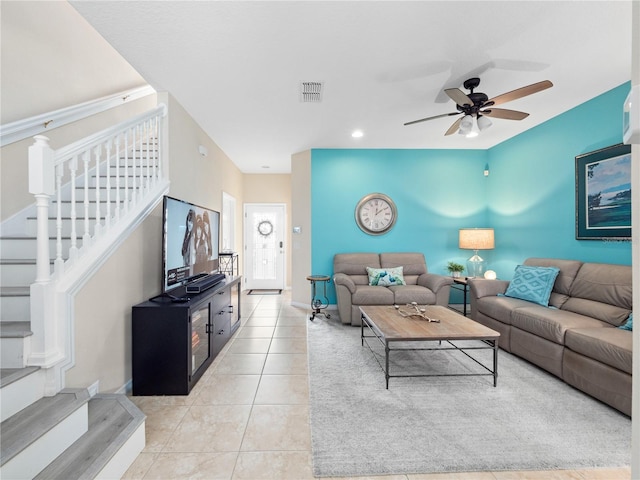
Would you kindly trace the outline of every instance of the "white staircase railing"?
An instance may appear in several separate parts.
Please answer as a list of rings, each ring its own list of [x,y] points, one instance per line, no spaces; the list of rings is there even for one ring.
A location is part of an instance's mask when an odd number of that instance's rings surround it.
[[[52,150],[45,136],[35,136],[35,142],[29,149],[29,190],[36,199],[37,221],[37,270],[35,282],[31,287],[31,349],[27,364],[51,369],[47,376],[46,395],[53,395],[63,387],[62,370],[73,361],[72,328],[72,297],[96,268],[100,265],[125,237],[127,233],[144,219],[168,190],[168,173],[163,155],[165,105],[160,106],[152,110],[58,150]],[[54,236],[49,231],[49,211],[52,198],[56,207]],[[53,237],[55,250],[53,272],[51,268],[50,242]],[[70,235],[63,237],[63,220],[70,224]],[[63,218],[63,203],[69,203],[67,216]]]

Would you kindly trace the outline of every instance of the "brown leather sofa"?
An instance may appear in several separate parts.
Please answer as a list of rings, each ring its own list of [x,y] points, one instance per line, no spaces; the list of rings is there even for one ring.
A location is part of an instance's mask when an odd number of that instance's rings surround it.
[[[477,279],[469,279],[471,298],[471,318],[501,333],[499,347],[541,367],[573,386],[630,416],[631,412],[632,366],[632,331],[616,328],[625,323],[632,310],[632,272],[629,266],[544,258],[528,258],[523,265],[560,268],[547,307],[520,299],[503,296],[509,285],[509,281]]]
[[[334,255],[334,281],[336,290],[339,315],[343,324],[361,325],[359,306],[386,305],[404,305],[411,302],[416,302],[422,305],[448,305],[449,301],[450,286],[453,281],[450,277],[438,274],[428,273],[424,255],[420,253],[343,253]],[[366,267],[379,268],[390,268],[403,266],[404,279],[407,285],[389,286],[369,286],[369,279]]]

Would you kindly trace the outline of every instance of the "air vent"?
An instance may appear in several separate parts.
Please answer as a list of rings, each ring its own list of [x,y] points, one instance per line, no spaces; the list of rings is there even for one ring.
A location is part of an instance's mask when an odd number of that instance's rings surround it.
[[[300,102],[305,103],[318,103],[322,102],[323,84],[322,82],[301,82],[300,87]]]

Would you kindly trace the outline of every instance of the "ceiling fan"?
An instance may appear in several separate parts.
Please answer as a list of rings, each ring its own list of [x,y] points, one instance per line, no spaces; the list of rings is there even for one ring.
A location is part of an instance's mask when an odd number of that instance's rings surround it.
[[[457,88],[450,88],[443,90],[456,104],[457,112],[438,115],[408,122],[403,125],[410,125],[438,118],[463,114],[461,118],[457,119],[446,132],[445,135],[450,135],[458,131],[462,133],[469,133],[472,129],[474,116],[477,121],[480,130],[492,125],[490,121],[483,117],[488,117],[512,120],[521,120],[527,117],[528,113],[514,110],[495,108],[495,106],[539,92],[553,86],[552,82],[547,80],[532,84],[497,96],[490,99],[485,93],[473,92],[480,85],[480,79],[474,77],[463,82],[464,88],[470,90],[469,95]]]

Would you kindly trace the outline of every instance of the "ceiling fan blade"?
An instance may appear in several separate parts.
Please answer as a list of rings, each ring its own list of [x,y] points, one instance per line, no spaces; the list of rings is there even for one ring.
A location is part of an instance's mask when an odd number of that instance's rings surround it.
[[[552,82],[546,80],[540,82],[529,85],[497,96],[488,100],[493,103],[493,105],[498,105],[521,98],[544,90],[553,86]]]
[[[511,120],[522,120],[530,115],[524,112],[506,109],[495,108],[491,108],[484,111],[478,112],[482,115],[494,118],[506,119]]]
[[[466,104],[470,106],[474,105],[473,101],[463,92],[457,88],[448,88],[450,89],[445,89],[445,93],[458,105],[462,106]]]
[[[458,115],[462,112],[453,112],[451,113],[443,114],[425,118],[404,123],[405,126],[430,120],[449,116]]]
[[[446,136],[450,135],[458,131],[459,127],[463,117],[461,117],[455,121],[449,128],[446,132],[445,135]]]

